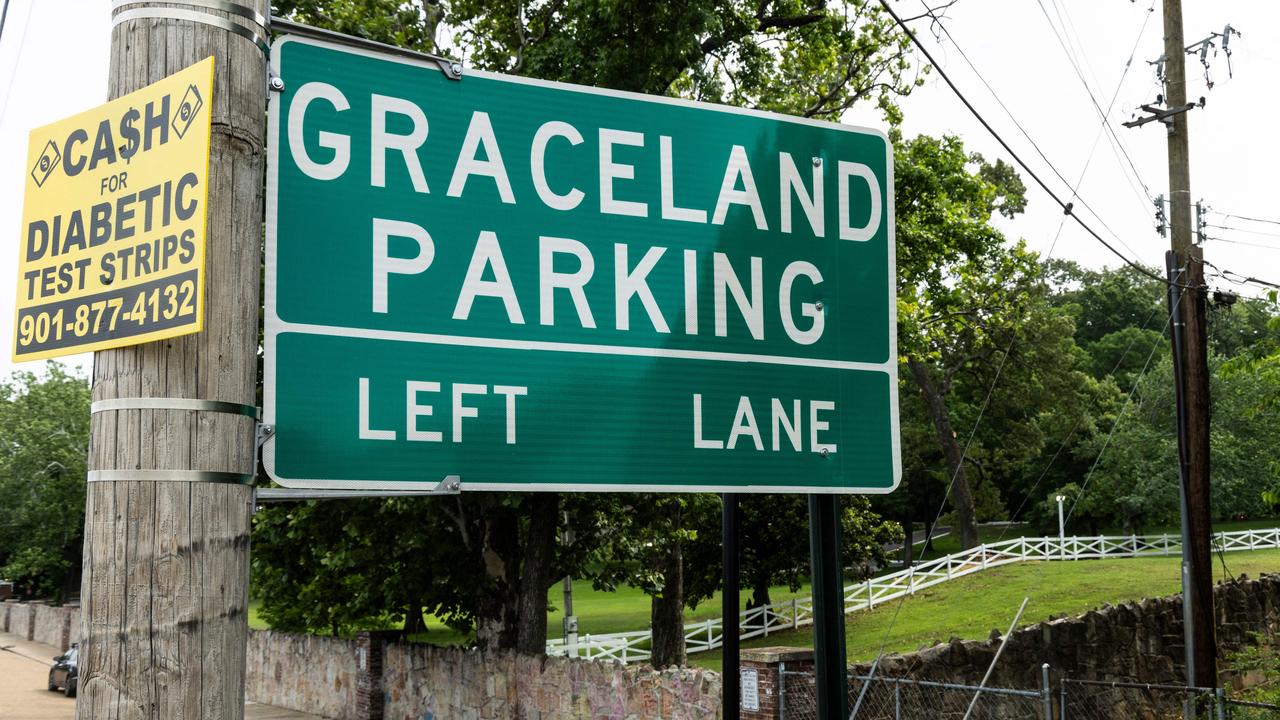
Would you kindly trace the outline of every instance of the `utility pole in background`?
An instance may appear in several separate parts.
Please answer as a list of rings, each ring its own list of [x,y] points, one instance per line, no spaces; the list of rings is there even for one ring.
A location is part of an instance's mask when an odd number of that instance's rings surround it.
[[[268,0],[223,0],[217,3],[187,3],[180,8],[142,1],[115,4],[108,94],[115,99],[213,55],[215,60],[208,201],[204,330],[197,334],[95,353],[82,593],[83,602],[77,719],[88,720],[126,718],[236,720],[243,718],[252,481],[255,463],[255,387],[263,197]]]
[[[1187,112],[1178,112],[1169,117],[1167,145],[1168,150],[1171,246],[1178,288],[1171,288],[1171,301],[1178,300],[1177,309],[1171,307],[1173,344],[1176,381],[1182,400],[1179,404],[1179,452],[1182,469],[1184,528],[1184,604],[1184,615],[1190,626],[1184,630],[1188,646],[1187,684],[1202,687],[1217,687],[1211,553],[1209,376],[1207,362],[1206,299],[1202,250],[1194,242],[1190,188]],[[1165,107],[1173,109],[1186,106],[1185,54],[1181,0],[1164,0]]]

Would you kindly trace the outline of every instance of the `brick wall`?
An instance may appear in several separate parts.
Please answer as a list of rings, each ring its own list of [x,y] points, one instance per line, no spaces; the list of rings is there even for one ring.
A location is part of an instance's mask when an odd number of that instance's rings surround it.
[[[788,672],[810,672],[814,671],[813,651],[806,648],[782,647],[743,649],[740,655],[740,668],[743,673],[754,673],[756,681],[756,706],[753,710],[748,704],[750,700],[746,682],[743,685],[740,716],[742,720],[775,720],[781,717],[780,694],[785,680],[780,673],[784,670]]]

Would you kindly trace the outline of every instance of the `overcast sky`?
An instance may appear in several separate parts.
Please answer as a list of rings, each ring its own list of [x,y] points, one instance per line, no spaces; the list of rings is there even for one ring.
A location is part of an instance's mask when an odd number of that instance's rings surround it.
[[[913,23],[937,60],[994,127],[1055,191],[1065,198],[1083,174],[1077,211],[1127,255],[1148,265],[1161,266],[1168,240],[1155,233],[1151,196],[1168,194],[1164,128],[1156,122],[1134,130],[1121,127],[1140,104],[1153,102],[1159,90],[1151,61],[1162,54],[1161,13],[1149,0],[958,0],[943,18],[951,37],[937,37],[927,21]],[[1280,220],[1275,175],[1280,159],[1276,91],[1280,61],[1280,4],[1266,0],[1243,2],[1186,2],[1185,35],[1189,44],[1231,25],[1244,34],[1230,40],[1232,78],[1224,54],[1209,55],[1214,88],[1208,90],[1198,57],[1188,57],[1189,95],[1206,97],[1207,107],[1191,112],[1192,195],[1218,211],[1249,217]],[[23,183],[26,171],[28,131],[105,101],[111,5],[105,0],[12,0],[0,45],[0,231],[13,239],[0,255],[0,378],[16,368],[40,369],[42,362],[13,365],[10,360]],[[1280,225],[1209,215],[1211,226],[1204,256],[1221,267],[1280,282]],[[1054,246],[1063,213],[1026,177],[1030,201],[1024,216],[1000,223],[1009,236],[1025,238],[1033,249],[1095,267],[1116,265],[1119,261],[1072,222],[1067,222]],[[952,133],[986,156],[1012,161],[934,74],[903,103],[906,135]],[[1055,34],[1054,27],[1068,45],[1103,110],[1115,99],[1109,121],[1137,171],[1100,131],[1100,117]],[[1057,177],[965,62],[961,49],[1067,183]],[[868,109],[856,109],[845,120],[858,125],[882,126],[881,119]],[[903,17],[922,13],[921,0],[894,0]],[[88,369],[88,356],[76,356],[63,361]],[[1257,287],[1246,287],[1245,294],[1262,294]],[[1132,66],[1125,68],[1136,42]]]

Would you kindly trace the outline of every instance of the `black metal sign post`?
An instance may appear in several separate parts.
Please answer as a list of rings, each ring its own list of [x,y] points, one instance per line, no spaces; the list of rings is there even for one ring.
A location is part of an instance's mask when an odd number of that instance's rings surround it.
[[[722,685],[723,691],[722,720],[738,720],[740,716],[740,702],[739,587],[739,497],[732,493],[724,493],[722,497],[722,563],[723,571],[722,594]]]
[[[842,567],[840,557],[841,535],[838,497],[830,494],[809,495],[813,612],[818,716],[820,720],[844,720],[848,715],[848,685],[846,661]]]

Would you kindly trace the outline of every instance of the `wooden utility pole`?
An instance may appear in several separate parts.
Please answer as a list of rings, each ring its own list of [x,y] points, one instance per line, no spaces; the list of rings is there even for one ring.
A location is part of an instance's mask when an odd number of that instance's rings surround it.
[[[252,489],[245,482],[255,471],[255,358],[258,345],[259,283],[263,212],[264,143],[267,78],[265,54],[267,0],[225,0],[219,3],[125,3],[115,6],[110,61],[110,98],[117,98],[213,55],[216,61],[213,94],[208,103],[212,116],[204,331],[195,335],[95,353],[95,359],[82,592],[83,615],[77,719],[152,718],[167,720],[227,720],[243,718]]]
[[[1177,330],[1182,342],[1174,342],[1174,353],[1181,353],[1180,389],[1183,395],[1179,450],[1184,466],[1183,479],[1184,509],[1189,545],[1183,549],[1189,573],[1188,592],[1183,599],[1191,605],[1185,616],[1191,620],[1186,636],[1192,648],[1187,657],[1194,665],[1188,668],[1188,683],[1200,687],[1217,687],[1211,554],[1209,375],[1207,361],[1206,302],[1202,249],[1194,244],[1191,209],[1187,112],[1174,113],[1168,126],[1168,146],[1171,246],[1181,271],[1178,275],[1180,304],[1175,318],[1183,324]],[[1165,106],[1175,108],[1186,106],[1185,54],[1181,0],[1164,0]]]

